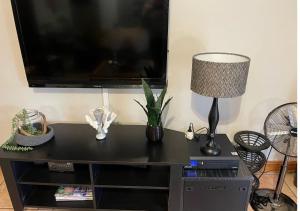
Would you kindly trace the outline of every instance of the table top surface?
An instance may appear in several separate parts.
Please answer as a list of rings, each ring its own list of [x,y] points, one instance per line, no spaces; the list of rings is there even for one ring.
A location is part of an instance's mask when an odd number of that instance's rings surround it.
[[[215,138],[215,142],[218,144],[221,149],[221,152],[219,156],[209,156],[209,158],[202,153],[200,149],[200,148],[205,146],[207,144],[208,140],[208,136],[204,135],[200,135],[198,139],[189,142],[189,155],[191,159],[196,158],[200,158],[198,157],[205,158],[211,160],[220,160],[220,156],[223,160],[230,160],[234,159],[235,160],[239,160],[239,158],[233,145],[230,141],[226,134],[216,134]]]
[[[0,149],[0,159],[34,161],[58,161],[83,163],[87,162],[104,163],[129,164],[173,165],[174,164],[187,164],[189,161],[189,150],[188,145],[183,133],[167,129],[164,129],[164,136],[161,143],[150,143],[145,136],[145,131],[146,127],[141,125],[112,125],[109,129],[106,139],[102,141],[96,140],[96,131],[90,126],[86,124],[78,124],[60,123],[51,125],[54,129],[55,136],[49,142],[37,147],[33,151],[27,152],[8,152]]]

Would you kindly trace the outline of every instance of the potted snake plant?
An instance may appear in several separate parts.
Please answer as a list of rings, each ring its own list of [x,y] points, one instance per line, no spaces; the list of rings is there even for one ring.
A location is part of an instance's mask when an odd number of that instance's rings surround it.
[[[156,99],[149,85],[146,81],[142,79],[142,84],[144,91],[145,97],[147,102],[147,106],[143,106],[139,101],[135,100],[142,108],[145,112],[147,116],[148,120],[146,130],[146,137],[147,137],[149,141],[156,142],[161,141],[163,137],[163,129],[161,119],[162,114],[167,105],[169,104],[172,98],[171,96],[164,104],[164,100],[167,89],[167,87],[164,87],[164,88],[158,97]]]

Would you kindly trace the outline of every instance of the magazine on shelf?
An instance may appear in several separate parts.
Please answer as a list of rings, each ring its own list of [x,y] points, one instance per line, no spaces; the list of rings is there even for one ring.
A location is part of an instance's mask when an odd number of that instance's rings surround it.
[[[58,188],[55,194],[55,197],[56,201],[78,201],[89,200],[93,200],[93,197],[91,188],[87,187],[64,187],[62,186]]]

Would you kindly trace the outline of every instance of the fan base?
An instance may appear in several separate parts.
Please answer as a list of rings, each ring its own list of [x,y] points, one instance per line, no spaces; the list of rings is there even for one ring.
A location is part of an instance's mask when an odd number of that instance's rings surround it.
[[[251,207],[256,211],[296,211],[297,209],[297,205],[291,198],[286,195],[282,193],[280,195],[279,200],[276,204],[273,199],[273,198],[275,191],[270,189],[259,189],[254,192],[259,196],[269,198],[270,200],[264,204],[263,203],[259,204],[255,203],[253,199],[251,202]]]

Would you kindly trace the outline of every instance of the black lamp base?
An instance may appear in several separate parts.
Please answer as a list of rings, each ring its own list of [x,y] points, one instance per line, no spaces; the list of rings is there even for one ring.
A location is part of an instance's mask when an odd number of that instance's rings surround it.
[[[220,155],[221,151],[220,146],[216,145],[214,146],[210,146],[206,145],[206,146],[200,148],[202,153],[209,156],[216,156]]]
[[[220,146],[216,144],[214,139],[215,137],[215,132],[217,125],[219,121],[218,101],[218,98],[214,98],[213,101],[211,109],[209,113],[208,121],[209,123],[208,142],[205,146],[201,147],[201,150],[203,154],[210,156],[216,156],[220,155],[221,151],[221,150]]]

